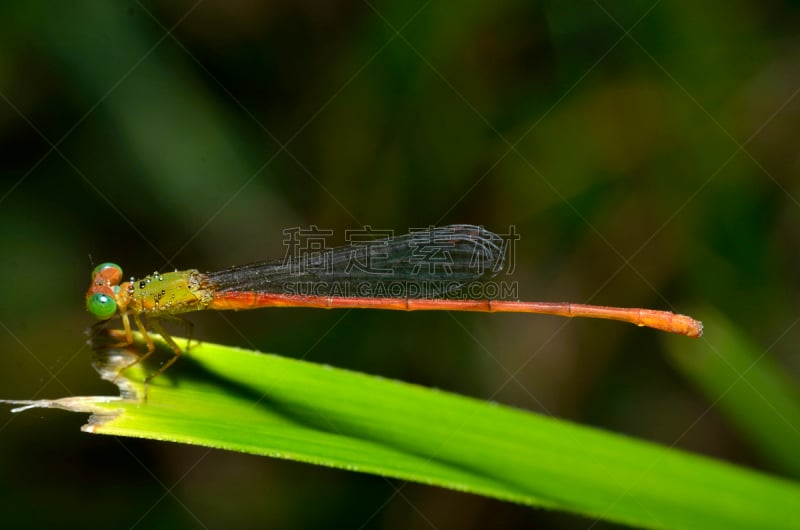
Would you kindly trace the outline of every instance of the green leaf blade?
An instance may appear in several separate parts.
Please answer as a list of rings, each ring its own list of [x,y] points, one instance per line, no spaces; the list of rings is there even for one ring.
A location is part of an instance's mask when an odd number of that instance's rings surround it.
[[[145,403],[143,379],[159,365],[141,363],[126,370],[118,382],[124,391],[139,398],[96,403],[94,407],[105,412],[86,429],[92,432],[181,442],[300,461],[407,480],[649,528],[792,528],[800,495],[800,487],[794,483],[699,456],[540,415],[409,384],[295,360],[211,344],[194,345],[169,371],[152,381]],[[134,344],[128,353],[109,346],[114,340],[95,340],[99,370],[110,380],[142,344]]]

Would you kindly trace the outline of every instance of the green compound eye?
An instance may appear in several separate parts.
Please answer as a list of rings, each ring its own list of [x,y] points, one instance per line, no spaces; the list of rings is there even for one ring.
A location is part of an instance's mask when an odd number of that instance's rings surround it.
[[[111,318],[117,312],[117,305],[114,299],[108,295],[100,293],[93,293],[87,300],[87,311],[99,319],[103,320]]]
[[[122,270],[120,266],[114,263],[110,262],[106,262],[98,265],[94,268],[91,274],[93,279],[102,269],[111,268],[115,269],[119,272],[119,276],[122,277]]]

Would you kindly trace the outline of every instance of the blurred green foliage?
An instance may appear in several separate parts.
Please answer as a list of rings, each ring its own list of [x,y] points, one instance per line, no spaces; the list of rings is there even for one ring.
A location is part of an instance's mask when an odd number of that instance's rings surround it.
[[[468,221],[501,232],[513,224],[522,236],[517,248],[515,276],[523,298],[666,308],[685,312],[701,303],[714,307],[796,381],[800,366],[791,344],[797,344],[800,189],[796,125],[800,112],[796,2],[448,2],[84,2],[35,1],[0,5],[0,230],[2,398],[30,398],[114,392],[92,373],[82,331],[91,323],[82,306],[92,260],[119,262],[130,276],[189,266],[207,270],[283,255],[281,229],[312,224],[338,232],[363,225],[404,231],[410,227]],[[693,450],[760,469],[768,465],[705,398],[665,362],[657,333],[613,323],[516,316],[265,310],[232,315],[192,314],[198,337],[313,360],[507,403]],[[23,526],[213,527],[217,526],[511,528],[521,525],[585,529],[588,521],[443,491],[296,464],[160,444],[99,440],[78,432],[79,419],[48,412],[5,419],[0,434],[5,519]],[[715,331],[708,328],[703,344],[714,350]]]

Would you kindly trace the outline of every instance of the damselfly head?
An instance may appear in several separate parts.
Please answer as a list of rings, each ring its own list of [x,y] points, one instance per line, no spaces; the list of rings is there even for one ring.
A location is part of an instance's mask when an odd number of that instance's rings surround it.
[[[108,262],[98,265],[92,272],[92,281],[86,296],[86,303],[87,311],[100,320],[106,320],[114,316],[117,311],[117,305],[115,296],[119,289],[119,285],[122,279],[122,271],[121,267],[113,263]]]

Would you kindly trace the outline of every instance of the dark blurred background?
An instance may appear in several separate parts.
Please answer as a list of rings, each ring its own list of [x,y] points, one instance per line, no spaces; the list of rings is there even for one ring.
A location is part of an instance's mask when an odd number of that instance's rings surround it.
[[[0,355],[3,397],[23,399],[115,393],[92,369],[83,331],[93,322],[83,307],[92,262],[117,261],[133,277],[176,268],[210,270],[283,255],[282,229],[315,225],[336,233],[365,225],[404,232],[410,227],[472,222],[503,233],[513,224],[520,236],[515,263],[521,298],[671,309],[688,313],[713,306],[796,379],[800,364],[795,354],[798,284],[800,50],[798,2],[566,2],[274,1],[180,1],[4,2],[0,10]],[[773,472],[717,411],[665,358],[661,333],[610,322],[510,315],[270,309],[239,313],[190,315],[199,339],[252,348],[412,382],[563,418]],[[588,528],[592,521],[414,484],[290,462],[163,443],[81,434],[82,416],[55,411],[35,411],[0,419],[3,518],[17,527],[222,528]]]

